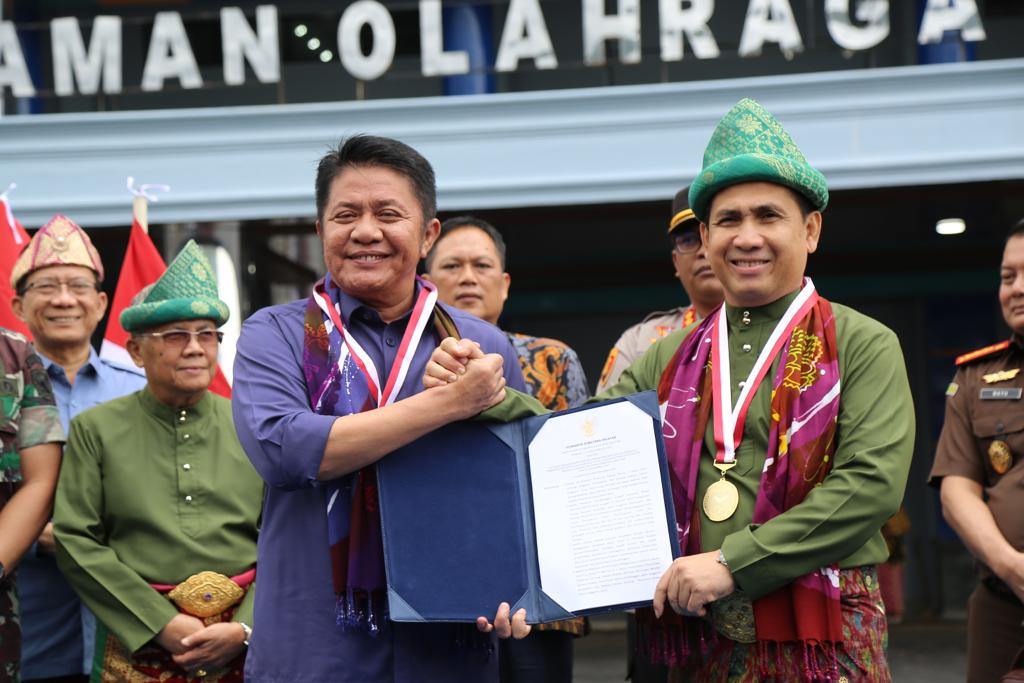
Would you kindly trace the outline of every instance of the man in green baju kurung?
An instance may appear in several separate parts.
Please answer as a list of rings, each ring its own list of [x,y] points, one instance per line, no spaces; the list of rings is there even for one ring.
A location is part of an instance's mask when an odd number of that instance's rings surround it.
[[[653,613],[641,614],[640,655],[671,664],[674,680],[782,681],[890,681],[885,655],[886,623],[874,567],[888,556],[879,528],[900,506],[912,454],[915,419],[902,354],[895,334],[876,321],[818,296],[804,274],[808,255],[816,250],[828,196],[824,177],[807,163],[783,127],[757,103],[744,99],[722,119],[705,153],[704,169],[691,187],[690,203],[699,220],[710,263],[724,287],[726,303],[704,321],[656,342],[598,401],[656,388],[659,392],[683,557],[675,560],[656,587]],[[477,355],[470,344],[449,339],[435,353],[424,380],[427,387],[456,380],[458,367]],[[504,421],[544,411],[532,398],[510,390],[506,400],[484,414]]]
[[[133,682],[141,676],[176,681],[189,674],[209,680],[241,681],[241,667],[252,622],[257,528],[263,485],[237,440],[229,401],[207,391],[217,369],[218,327],[227,320],[227,306],[217,298],[211,267],[194,242],[189,242],[159,281],[136,297],[137,303],[123,312],[121,322],[132,335],[127,348],[138,366],[145,368],[148,384],[144,389],[87,411],[73,419],[55,506],[54,521],[58,563],[68,580],[100,622],[92,680]]]

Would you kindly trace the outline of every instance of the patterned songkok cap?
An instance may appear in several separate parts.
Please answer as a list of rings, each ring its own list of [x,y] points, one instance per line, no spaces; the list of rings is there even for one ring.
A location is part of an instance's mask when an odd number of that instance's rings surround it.
[[[47,266],[66,265],[84,266],[96,272],[99,279],[103,280],[104,270],[98,253],[85,231],[67,217],[57,214],[45,225],[39,229],[17,259],[11,271],[11,287],[16,288],[19,281],[31,272]]]
[[[822,173],[810,166],[787,132],[773,115],[758,103],[750,99],[742,99],[722,118],[712,135],[704,154],[702,171],[690,187],[689,203],[698,219],[707,223],[709,209],[713,196],[729,186],[741,183],[762,181],[784,185],[805,196],[817,210],[824,210],[828,202],[827,182]]]
[[[128,332],[142,331],[168,322],[201,319],[214,320],[218,326],[222,325],[230,318],[227,304],[219,299],[214,273],[210,263],[194,240],[189,240],[161,277],[151,287],[148,293],[137,303],[125,309],[120,316],[121,325]]]

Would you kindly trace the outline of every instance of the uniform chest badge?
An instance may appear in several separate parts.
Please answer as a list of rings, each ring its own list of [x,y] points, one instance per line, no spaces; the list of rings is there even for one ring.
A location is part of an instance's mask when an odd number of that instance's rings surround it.
[[[996,440],[989,446],[988,453],[990,462],[994,471],[1000,475],[1005,474],[1009,469],[1012,462],[1012,453],[1006,441]]]
[[[1008,370],[983,375],[982,379],[988,384],[1010,380],[1017,376],[1020,372],[1020,368]]]

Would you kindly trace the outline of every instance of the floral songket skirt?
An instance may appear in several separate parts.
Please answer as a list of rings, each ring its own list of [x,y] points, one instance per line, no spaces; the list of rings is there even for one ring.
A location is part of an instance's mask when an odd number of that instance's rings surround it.
[[[830,658],[820,648],[806,649],[802,643],[768,643],[765,657],[758,644],[744,645],[723,637],[718,637],[697,669],[672,670],[669,683],[790,683],[801,679],[825,683],[892,683],[886,656],[888,641],[887,621],[875,567],[871,566],[840,571],[840,584],[843,642],[835,651],[839,671],[830,671]],[[800,674],[809,670],[821,671],[821,675],[809,679]]]

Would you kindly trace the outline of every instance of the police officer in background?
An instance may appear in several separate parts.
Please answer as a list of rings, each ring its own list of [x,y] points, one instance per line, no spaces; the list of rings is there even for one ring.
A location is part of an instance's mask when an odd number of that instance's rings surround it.
[[[668,233],[673,248],[671,256],[676,275],[690,301],[688,306],[650,313],[640,322],[626,329],[615,343],[606,360],[597,388],[598,392],[604,391],[618,381],[619,376],[655,342],[661,338],[701,320],[722,303],[724,296],[722,285],[711,270],[699,232],[699,222],[688,205],[687,195],[690,187],[685,187],[677,193],[673,201]]]
[[[948,388],[945,420],[929,482],[940,488],[943,514],[978,561],[981,582],[968,601],[968,683],[988,683],[999,680],[1013,665],[1015,656],[1024,644],[1024,482],[1024,274],[1024,219],[1013,226],[1006,240],[1001,266],[999,297],[1003,316],[1012,333],[1010,339],[961,356],[956,360],[957,372]]]

